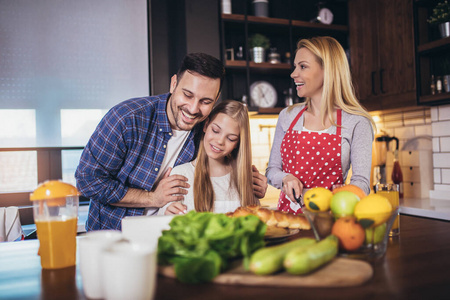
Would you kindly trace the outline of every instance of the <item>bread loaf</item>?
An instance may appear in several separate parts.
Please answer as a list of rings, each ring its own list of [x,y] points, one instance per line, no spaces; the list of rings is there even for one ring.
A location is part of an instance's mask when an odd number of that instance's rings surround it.
[[[258,206],[249,206],[245,207],[239,207],[233,212],[225,214],[230,217],[238,217],[250,215],[254,215],[258,217],[261,221],[265,222],[268,226],[272,226],[284,228],[295,229],[300,229],[307,230],[311,229],[311,225],[303,214],[293,215],[295,214],[280,211],[276,210],[272,210]]]

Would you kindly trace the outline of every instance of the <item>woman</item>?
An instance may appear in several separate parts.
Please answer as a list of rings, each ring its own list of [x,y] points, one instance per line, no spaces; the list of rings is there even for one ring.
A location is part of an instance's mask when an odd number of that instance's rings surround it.
[[[291,75],[294,80],[298,97],[306,97],[306,102],[289,107],[280,112],[266,175],[270,184],[281,190],[277,209],[294,213],[301,213],[301,206],[296,200],[310,188],[319,186],[331,189],[334,184],[341,184],[345,182],[350,166],[352,167],[351,183],[363,189],[366,193],[370,192],[370,176],[372,143],[374,136],[375,123],[368,112],[361,106],[355,96],[347,58],[342,47],[333,37],[316,37],[309,39],[303,39],[298,42],[294,63],[295,68]]]
[[[194,161],[175,167],[170,174],[180,174],[186,176],[190,185],[183,202],[173,202],[161,208],[157,214],[183,214],[192,209],[199,212],[209,211],[219,213],[233,212],[238,206],[259,205],[259,201],[254,195],[252,184],[252,171],[249,120],[247,107],[238,101],[228,100],[218,104],[212,111],[203,129],[204,134],[201,140],[197,158]]]

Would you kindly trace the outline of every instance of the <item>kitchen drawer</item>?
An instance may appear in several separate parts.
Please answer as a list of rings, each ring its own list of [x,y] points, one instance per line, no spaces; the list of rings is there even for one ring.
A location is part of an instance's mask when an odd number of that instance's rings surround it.
[[[420,183],[412,182],[408,182],[404,181],[403,186],[404,198],[429,198],[429,192],[431,187],[427,184],[423,185]]]
[[[432,154],[431,150],[422,150],[418,151],[399,151],[399,158],[400,166],[404,167],[405,166],[409,166],[418,167],[422,166],[426,167],[428,166],[432,166]],[[391,151],[387,153],[386,166],[393,166],[394,157],[394,153]]]

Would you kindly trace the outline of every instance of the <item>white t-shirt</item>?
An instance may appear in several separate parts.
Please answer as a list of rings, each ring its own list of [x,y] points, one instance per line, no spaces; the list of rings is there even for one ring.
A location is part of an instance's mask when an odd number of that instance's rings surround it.
[[[158,184],[162,176],[165,174],[169,167],[173,167],[179,154],[189,135],[190,131],[171,130],[173,135],[169,140],[166,147],[167,147],[163,162],[162,163],[154,185]],[[154,207],[149,208],[145,208],[144,215],[152,215],[157,214],[158,208]],[[170,173],[173,174],[173,172]]]
[[[235,188],[231,188],[230,182],[231,178],[230,173],[223,176],[217,177],[210,177],[213,187],[215,195],[214,212],[219,213],[233,212],[237,208],[241,206],[239,194]],[[190,186],[183,202],[183,204],[187,206],[187,211],[195,210],[194,201],[194,184],[195,166],[190,162],[175,167],[170,174],[179,174],[188,178],[188,182]],[[164,215],[167,208],[171,203],[170,202],[158,211],[158,215]]]

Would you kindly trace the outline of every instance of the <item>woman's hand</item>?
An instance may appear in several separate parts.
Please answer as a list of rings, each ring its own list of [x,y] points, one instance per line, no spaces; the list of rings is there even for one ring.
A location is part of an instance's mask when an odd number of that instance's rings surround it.
[[[167,208],[164,214],[167,215],[186,214],[187,212],[187,206],[186,206],[180,202],[172,202]]]
[[[302,194],[303,189],[303,185],[301,181],[298,178],[291,174],[288,174],[283,178],[282,183],[282,190],[287,196],[291,201],[296,202],[296,198],[299,198]],[[294,194],[293,192],[295,192],[295,196]]]

